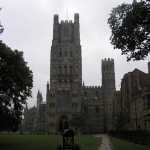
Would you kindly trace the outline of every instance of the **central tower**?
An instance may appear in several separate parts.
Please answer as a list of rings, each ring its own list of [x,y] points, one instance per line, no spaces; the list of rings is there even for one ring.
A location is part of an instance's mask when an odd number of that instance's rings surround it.
[[[74,17],[74,21],[68,20],[63,20],[59,23],[59,17],[58,15],[54,15],[53,33],[53,37],[51,49],[50,70],[50,90],[48,86],[49,93],[47,100],[49,107],[48,111],[49,121],[50,132],[55,132],[58,128],[59,130],[59,123],[63,117],[64,118],[68,120],[68,121],[71,120],[72,116],[80,112],[81,106],[80,94],[82,86],[82,58],[81,53],[79,23],[79,14],[75,14]]]
[[[51,90],[53,90],[57,93],[64,91],[69,92],[73,91],[76,92],[75,89],[81,89],[82,79],[81,50],[80,41],[79,22],[79,14],[75,14],[74,17],[74,23],[71,21],[66,20],[59,23],[59,19],[58,15],[54,15],[53,37],[51,52],[50,81],[50,86]]]

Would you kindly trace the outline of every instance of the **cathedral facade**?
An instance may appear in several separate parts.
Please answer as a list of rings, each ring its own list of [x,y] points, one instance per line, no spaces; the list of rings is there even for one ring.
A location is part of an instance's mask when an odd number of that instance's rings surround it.
[[[82,52],[80,42],[80,33],[79,14],[74,14],[74,21],[70,20],[65,20],[59,21],[59,16],[54,14],[53,33],[53,37],[50,55],[50,82],[47,84],[46,101],[44,104],[41,97],[38,92],[37,101],[37,114],[35,118],[39,118],[35,122],[38,130],[41,124],[41,131],[43,127],[43,131],[45,132],[45,128],[48,133],[55,133],[63,128],[63,123],[67,121],[70,127],[78,128],[81,132],[88,133],[98,133],[107,131],[112,129],[112,99],[115,89],[115,79],[114,64],[114,60],[109,58],[107,60],[106,58],[102,60],[101,72],[102,72],[102,86],[86,86],[82,81]],[[45,119],[44,126],[39,120],[44,113]],[[43,110],[43,112],[40,111]]]

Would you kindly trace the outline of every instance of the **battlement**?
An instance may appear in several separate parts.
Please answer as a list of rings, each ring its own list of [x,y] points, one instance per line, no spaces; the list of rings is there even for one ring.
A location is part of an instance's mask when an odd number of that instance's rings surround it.
[[[84,89],[100,89],[102,87],[100,86],[83,86]]]
[[[112,58],[104,58],[103,60],[102,58],[102,63],[109,62],[113,62],[114,64],[114,59]]]
[[[80,14],[76,13],[74,15],[74,21],[72,20],[61,20],[59,23],[59,15],[57,14],[54,15],[54,24],[74,24],[72,23],[76,24],[74,23],[79,23],[79,15]]]
[[[102,73],[107,72],[112,72],[113,74],[114,70],[114,59],[110,58],[105,58],[103,59],[102,60]]]
[[[104,58],[106,59],[102,59],[102,65],[101,70],[102,68],[102,86],[103,88],[109,90],[107,89],[111,89],[110,92],[112,89],[112,92],[115,88],[115,74],[114,63],[114,59],[110,58]],[[106,92],[105,95],[107,96],[110,94]]]
[[[54,16],[53,33],[53,44],[64,43],[64,42],[67,43],[65,42],[71,43],[75,43],[76,45],[80,45],[80,39],[79,22],[79,14],[75,13],[77,14],[74,14],[74,21],[70,20],[63,20],[59,21],[59,17],[56,13]]]

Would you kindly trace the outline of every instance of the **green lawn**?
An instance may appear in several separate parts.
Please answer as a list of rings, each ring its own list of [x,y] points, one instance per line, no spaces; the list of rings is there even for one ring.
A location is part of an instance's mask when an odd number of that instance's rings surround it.
[[[56,150],[56,147],[59,140],[60,142],[60,137],[58,141],[58,137],[54,135],[0,135],[0,150]],[[95,137],[91,136],[80,136],[79,139],[80,142],[79,143],[81,147],[81,150],[97,150],[100,143],[100,139],[96,139]]]
[[[114,138],[111,139],[112,142],[113,150],[150,150],[150,147],[136,144],[127,142],[127,141],[122,140]]]

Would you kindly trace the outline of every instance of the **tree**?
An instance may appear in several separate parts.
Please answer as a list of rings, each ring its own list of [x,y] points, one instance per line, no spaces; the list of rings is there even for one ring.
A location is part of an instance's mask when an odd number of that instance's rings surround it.
[[[21,122],[22,118],[22,114],[24,105],[26,102],[27,97],[31,96],[31,91],[33,84],[32,85],[33,79],[32,80],[33,77],[32,72],[25,61],[24,62],[23,54],[24,53],[17,50],[14,50],[14,51],[1,41],[0,42],[0,131],[8,130],[12,130],[13,131],[17,130]]]
[[[111,37],[110,38],[111,42],[115,49],[121,49],[122,55],[127,55],[127,61],[134,60],[142,60],[146,58],[150,52],[150,1],[148,0],[142,0],[138,2],[134,0],[132,4],[126,4],[124,3],[112,9],[112,11],[108,20],[108,23],[111,29],[112,33]]]

